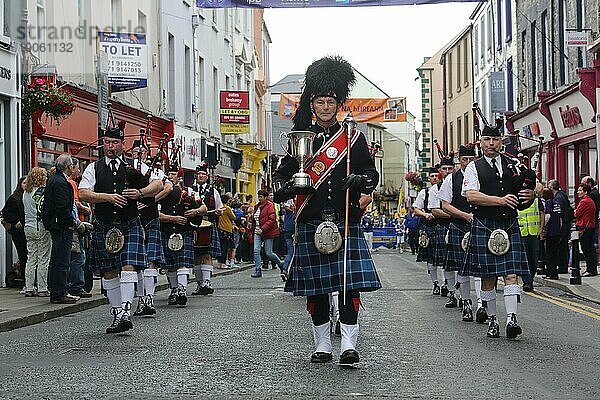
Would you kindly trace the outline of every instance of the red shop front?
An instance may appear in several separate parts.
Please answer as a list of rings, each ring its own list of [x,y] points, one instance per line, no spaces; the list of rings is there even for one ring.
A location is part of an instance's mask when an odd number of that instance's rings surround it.
[[[97,159],[99,154],[97,146],[98,138],[98,112],[96,95],[75,86],[67,84],[66,87],[73,96],[77,107],[75,111],[58,125],[48,123],[44,115],[35,115],[32,119],[32,145],[31,154],[32,166],[38,166],[50,168],[59,155],[66,152],[76,156],[82,164],[82,171],[88,163]],[[113,113],[116,120],[126,122],[125,133],[125,149],[131,148],[133,140],[139,138],[140,129],[145,129],[148,123],[148,113],[113,101],[112,106]],[[157,117],[151,116],[150,120],[151,142],[152,149],[156,149],[164,132],[168,134],[171,139],[174,133],[174,122]]]

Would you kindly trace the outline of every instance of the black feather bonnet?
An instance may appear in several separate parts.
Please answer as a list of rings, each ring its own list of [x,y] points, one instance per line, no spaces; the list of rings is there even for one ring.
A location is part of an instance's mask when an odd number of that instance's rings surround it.
[[[298,108],[293,118],[294,126],[293,130],[305,130],[312,124],[312,114],[310,103],[315,97],[322,96],[334,97],[339,105],[343,104],[348,98],[351,87],[355,84],[356,80],[352,66],[340,56],[327,56],[313,62],[306,70],[304,86]]]

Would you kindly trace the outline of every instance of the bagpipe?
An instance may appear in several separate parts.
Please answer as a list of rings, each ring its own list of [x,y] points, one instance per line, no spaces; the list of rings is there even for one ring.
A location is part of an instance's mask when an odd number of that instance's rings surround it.
[[[494,150],[499,156],[505,160],[515,182],[515,196],[520,190],[527,189],[535,190],[537,179],[537,171],[543,145],[543,136],[537,139],[520,136],[517,130],[515,133],[503,135],[503,145],[504,149],[502,151]],[[503,120],[500,118],[496,119],[496,126],[490,126],[478,103],[474,102],[472,107],[473,111],[474,127],[476,138],[476,143],[479,150],[479,157],[482,153],[480,146],[481,129],[479,118],[485,126],[498,129],[501,133],[503,130]],[[538,142],[538,145],[530,167],[524,162],[528,159],[522,152],[520,138],[523,138]],[[505,150],[510,145],[515,155]]]

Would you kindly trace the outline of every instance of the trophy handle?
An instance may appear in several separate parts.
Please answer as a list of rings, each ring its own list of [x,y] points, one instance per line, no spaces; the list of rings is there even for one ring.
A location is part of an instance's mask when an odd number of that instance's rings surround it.
[[[283,137],[288,138],[288,133],[283,131],[281,131],[280,136],[280,145],[286,155],[290,155],[288,156],[293,157],[288,151],[286,147],[284,147],[283,142]],[[286,143],[287,145],[287,142]]]

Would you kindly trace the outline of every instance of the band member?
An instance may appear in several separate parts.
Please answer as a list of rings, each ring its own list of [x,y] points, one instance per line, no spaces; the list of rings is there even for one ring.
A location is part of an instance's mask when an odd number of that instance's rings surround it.
[[[165,262],[161,240],[160,225],[158,207],[154,197],[148,197],[141,199],[138,203],[138,208],[142,225],[144,228],[144,241],[148,266],[143,272],[138,271],[138,282],[136,288],[136,297],[138,297],[138,304],[133,316],[150,316],[156,314],[156,309],[153,302],[155,290],[157,283],[158,271],[157,267]],[[135,169],[140,169],[142,164],[145,164],[148,158],[149,150],[146,144],[139,140],[135,140],[132,147],[133,165]],[[152,170],[147,171],[153,173],[164,182],[164,173],[162,169],[152,167]],[[172,185],[164,185],[163,191],[166,191],[165,195],[172,191]],[[157,196],[161,196],[161,191]]]
[[[507,159],[499,155],[502,140],[499,129],[495,127],[485,126],[481,135],[481,148],[484,155],[465,168],[463,183],[463,193],[473,208],[473,218],[465,266],[461,272],[462,276],[478,276],[482,278],[482,287],[481,294],[482,300],[487,302],[487,312],[489,316],[488,337],[499,337],[499,326],[496,315],[496,291],[495,287],[496,277],[504,276],[504,299],[507,315],[506,338],[516,338],[523,330],[517,323],[517,304],[520,298],[521,290],[516,277],[528,273],[528,264],[517,221],[517,209],[527,208],[535,196],[532,189],[523,189],[517,186],[517,180]]]
[[[462,194],[463,176],[464,170],[469,163],[475,159],[475,149],[473,145],[467,146],[460,145],[458,157],[460,168],[446,177],[438,193],[438,197],[442,202],[442,208],[451,218],[449,226],[447,249],[447,254],[445,264],[445,272],[453,272],[461,270],[465,260],[465,252],[462,244],[466,233],[470,232],[470,228],[473,217],[472,211],[470,205]],[[462,320],[466,322],[472,322],[473,318],[472,303],[470,297],[470,277],[458,274],[456,278],[462,301]],[[484,321],[488,318],[486,314]]]
[[[435,229],[435,218],[428,206],[431,187],[435,186],[438,182],[439,174],[437,167],[428,168],[428,179],[431,185],[430,188],[426,188],[422,189],[418,194],[413,205],[416,215],[422,219],[420,226],[419,239],[419,248],[417,256],[417,262],[425,261],[427,266],[427,271],[433,285],[433,295],[440,295],[440,288],[438,282],[438,276],[437,267],[433,263],[433,246],[432,242]]]
[[[181,185],[179,181],[179,166],[175,163],[170,164],[167,177],[173,188],[172,192],[159,201],[160,208],[159,215],[163,249],[165,256],[165,264],[166,274],[171,288],[171,292],[168,298],[168,305],[186,306],[187,302],[187,287],[190,270],[193,266],[194,251],[192,244],[192,227],[189,222],[199,225],[206,210],[205,206],[200,206],[196,200]]]
[[[212,224],[212,239],[210,248],[198,246],[194,246],[194,271],[197,282],[197,289],[191,294],[196,295],[204,295],[213,294],[214,290],[211,285],[211,277],[213,270],[212,260],[219,257],[222,251],[227,251],[227,249],[221,249],[218,231],[217,229],[218,217],[222,214],[223,206],[219,192],[213,185],[209,183],[208,167],[208,163],[204,162],[196,167],[196,178],[194,183],[190,189],[190,194],[201,204],[207,207],[206,219]]]
[[[440,294],[444,297],[449,296],[449,300],[444,307],[453,308],[457,307],[457,300],[455,296],[455,272],[446,270],[445,265],[447,249],[446,240],[446,236],[450,220],[450,216],[441,209],[441,201],[438,197],[438,193],[443,181],[447,175],[453,172],[454,168],[454,164],[453,155],[441,157],[439,169],[439,179],[437,183],[431,187],[429,191],[428,206],[435,218],[435,232],[433,238],[433,257],[432,257],[434,268],[443,268],[444,282],[440,290]]]
[[[346,128],[339,123],[336,117],[340,107],[348,98],[349,86],[354,84],[355,78],[351,65],[339,56],[329,56],[316,61],[308,67],[305,77],[305,85],[298,108],[293,118],[294,130],[307,130],[317,133],[312,149],[315,155],[307,165],[306,172],[311,176],[315,191],[307,195],[297,190],[290,179],[299,169],[298,161],[289,155],[284,158],[273,177],[276,203],[282,202],[297,195],[296,202],[297,215],[295,253],[291,263],[285,290],[297,296],[307,296],[307,309],[312,319],[312,329],[316,349],[311,358],[311,362],[322,363],[332,360],[332,348],[330,332],[329,294],[338,291],[347,295],[339,295],[339,315],[341,336],[340,365],[347,366],[359,362],[359,355],[356,349],[359,327],[357,322],[361,291],[373,291],[380,288],[381,284],[365,240],[359,227],[362,211],[359,201],[361,193],[370,194],[374,189],[379,177],[369,150],[364,134],[356,130],[350,130],[350,140]],[[344,277],[344,264],[345,258],[340,231],[344,232],[347,206],[349,215],[347,220],[348,234],[346,241],[349,251],[346,265],[347,273]],[[350,146],[350,171],[347,171],[347,151]],[[350,201],[346,205],[346,192],[348,188]],[[311,122],[314,113],[316,123]]]
[[[131,306],[137,281],[137,271],[145,269],[147,265],[143,228],[139,218],[137,203],[142,199],[155,196],[162,188],[162,182],[159,176],[153,173],[147,178],[148,167],[142,163],[139,173],[133,167],[133,160],[123,158],[124,133],[122,126],[106,129],[103,139],[104,157],[88,165],[83,174],[79,189],[80,200],[94,204],[95,214],[94,229],[92,235],[94,251],[95,272],[102,276],[102,282],[110,304],[114,322],[107,328],[106,333],[117,333],[126,331],[133,328],[130,317]]]

